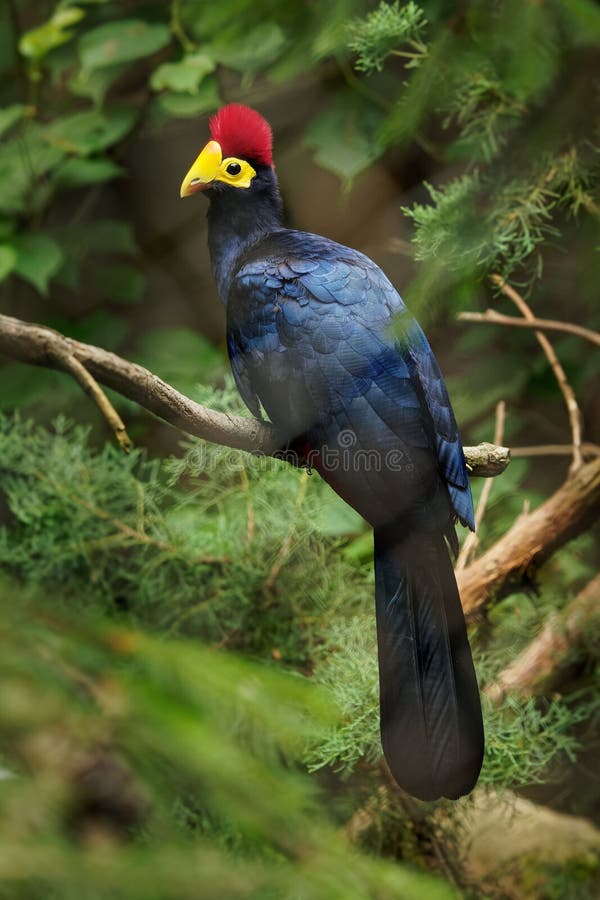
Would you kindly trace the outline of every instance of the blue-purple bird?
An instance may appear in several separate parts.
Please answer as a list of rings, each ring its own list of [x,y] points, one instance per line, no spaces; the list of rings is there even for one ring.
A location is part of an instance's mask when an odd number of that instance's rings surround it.
[[[209,200],[208,237],[212,268],[218,291],[227,309],[227,345],[235,381],[249,410],[259,418],[261,405],[288,445],[299,449],[335,491],[373,526],[382,746],[391,772],[400,786],[420,799],[457,798],[473,789],[482,763],[484,740],[479,693],[449,549],[457,554],[456,520],[473,530],[474,516],[466,465],[456,422],[441,372],[423,332],[382,270],[363,254],[324,237],[283,226],[282,207],[273,161],[271,128],[259,112],[231,103],[210,119],[210,139],[187,173],[180,190],[183,198],[201,190]]]

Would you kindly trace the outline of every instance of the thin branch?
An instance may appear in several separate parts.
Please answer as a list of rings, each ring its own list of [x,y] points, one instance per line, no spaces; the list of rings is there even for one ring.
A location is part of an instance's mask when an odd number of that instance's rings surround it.
[[[286,442],[270,424],[252,417],[245,417],[218,412],[194,402],[145,368],[100,348],[71,339],[48,327],[26,322],[0,314],[0,353],[29,364],[64,370],[64,356],[74,357],[98,382],[137,403],[169,424],[184,432],[214,443],[260,455],[277,455]],[[464,447],[464,453],[472,475],[494,476],[504,471],[510,460],[509,449],[483,444],[476,447]]]
[[[498,676],[496,680],[485,688],[485,692],[495,703],[499,703],[507,693],[529,696],[542,694],[554,688],[560,675],[569,664],[585,647],[586,639],[600,620],[600,573],[558,614],[554,613],[550,616],[539,633],[528,645]]]
[[[535,335],[547,358],[553,370],[560,389],[563,395],[567,409],[572,432],[573,454],[572,470],[579,468],[583,463],[581,448],[582,439],[581,416],[575,395],[568,381],[563,368],[559,361],[551,344],[541,331],[536,330]],[[535,321],[535,316],[528,305],[513,287],[507,284],[500,275],[494,274],[490,278],[517,307],[525,318],[530,322]]]
[[[560,456],[571,456],[573,451],[572,445],[568,444],[550,444],[546,445],[538,445],[518,447],[511,448],[511,457]],[[582,456],[587,459],[600,456],[600,446],[589,442],[583,442],[581,446]]]
[[[71,374],[80,385],[84,391],[95,403],[103,416],[114,433],[119,444],[125,452],[129,453],[133,445],[120,416],[98,383],[78,359],[74,355],[57,351],[55,354],[55,358],[63,370]]]
[[[490,478],[484,483],[475,514],[475,525],[476,531],[468,533],[457,559],[455,567],[457,571],[465,568],[474,554],[479,543],[479,539],[476,532],[480,528],[491,492],[493,482]],[[506,412],[506,401],[499,401],[496,407],[494,438],[494,444],[499,445],[503,441]]]
[[[493,309],[488,309],[484,313],[472,312],[462,312],[457,315],[458,320],[479,323],[489,323],[528,329],[534,328],[541,331],[554,331],[572,334],[589,341],[597,346],[600,346],[600,333],[573,323],[539,318],[526,319],[502,314]]]

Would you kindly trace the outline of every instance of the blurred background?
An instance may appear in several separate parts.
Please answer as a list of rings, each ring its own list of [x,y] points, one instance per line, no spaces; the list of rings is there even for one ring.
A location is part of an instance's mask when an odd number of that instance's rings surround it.
[[[370,535],[361,521],[313,477],[190,439],[110,391],[136,448],[125,456],[89,399],[66,374],[2,358],[0,484],[3,708],[0,714],[1,816],[0,897],[448,897],[598,897],[600,804],[597,684],[598,630],[597,528],[593,509],[537,571],[504,585],[471,627],[480,683],[490,685],[550,622],[569,636],[558,674],[486,706],[487,757],[477,793],[461,803],[419,804],[399,795],[380,766]],[[508,282],[539,318],[579,324],[598,334],[600,277],[600,8],[591,0],[437,0],[402,3],[220,0],[31,2],[8,0],[0,10],[0,314],[39,323],[142,364],[192,398],[215,408],[244,412],[227,370],[224,314],[209,271],[204,198],[179,199],[181,179],[208,138],[208,116],[227,101],[254,105],[274,126],[276,166],[290,226],[327,235],[366,253],[382,266],[426,330],[446,378],[465,445],[493,439],[499,402],[506,404],[502,443],[514,449],[510,467],[492,483],[475,555],[495,545],[520,515],[550,498],[570,474],[574,433],[557,378],[531,329],[457,319],[464,312],[522,315],[499,284]],[[600,365],[594,341],[560,330],[548,333],[579,407],[583,428],[582,464],[591,467],[600,453]],[[577,599],[591,586],[584,614]],[[485,481],[472,480],[476,502]]]

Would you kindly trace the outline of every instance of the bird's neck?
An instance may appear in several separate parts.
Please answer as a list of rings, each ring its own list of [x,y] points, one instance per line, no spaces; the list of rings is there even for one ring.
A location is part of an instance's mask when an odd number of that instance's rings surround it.
[[[256,183],[249,189],[236,188],[214,193],[211,197],[208,215],[208,242],[213,274],[219,294],[223,302],[227,301],[231,280],[238,268],[244,254],[263,237],[282,228],[282,207],[274,171],[270,169],[260,172]]]

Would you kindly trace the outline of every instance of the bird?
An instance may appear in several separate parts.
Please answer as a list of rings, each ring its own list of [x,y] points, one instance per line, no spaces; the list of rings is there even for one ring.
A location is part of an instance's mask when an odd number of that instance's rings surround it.
[[[286,445],[301,454],[332,488],[374,528],[375,603],[378,652],[381,744],[388,768],[400,788],[420,800],[455,799],[470,792],[478,779],[485,748],[479,691],[451,557],[458,553],[457,521],[474,531],[474,514],[467,469],[457,424],[440,369],[425,335],[380,267],[364,254],[323,236],[286,227],[273,157],[273,133],[261,113],[241,103],[228,103],[209,119],[209,139],[182,180],[181,198],[200,192],[208,199],[208,244],[215,286],[226,308],[228,354],[236,385],[251,414],[261,419],[263,409]]]

